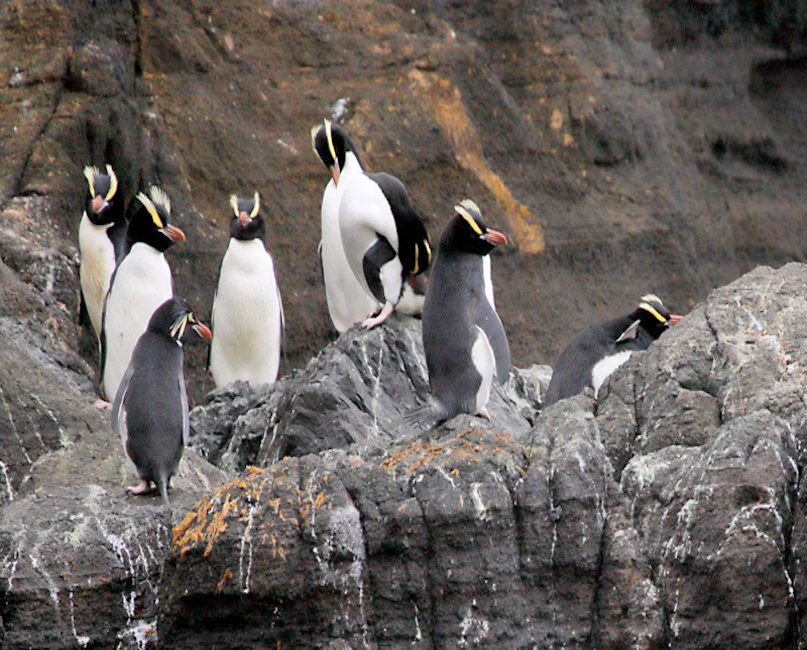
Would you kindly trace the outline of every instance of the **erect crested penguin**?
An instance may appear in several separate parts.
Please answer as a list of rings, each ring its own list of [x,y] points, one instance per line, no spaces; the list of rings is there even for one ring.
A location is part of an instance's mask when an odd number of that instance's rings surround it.
[[[323,163],[331,172],[332,178],[328,183],[323,194],[321,212],[321,240],[319,249],[328,308],[331,319],[338,332],[343,333],[355,324],[364,321],[379,309],[380,305],[374,297],[366,292],[352,271],[345,254],[339,226],[339,207],[344,189],[356,174],[362,173],[364,168],[358,153],[348,135],[341,126],[325,120],[322,125],[315,126],[311,130],[313,148]]]
[[[544,401],[544,406],[580,393],[587,386],[593,387],[596,396],[600,387],[607,377],[628,359],[633,351],[644,350],[672,325],[676,324],[683,317],[671,313],[656,295],[648,294],[642,297],[636,309],[621,317],[604,321],[588,327],[576,335],[559,356],[553,368],[553,372]]]
[[[115,397],[112,414],[113,429],[120,434],[125,453],[134,465],[140,478],[140,484],[126,488],[130,493],[139,494],[149,490],[151,482],[157,486],[166,505],[170,505],[167,492],[170,480],[177,468],[189,433],[188,403],[183,372],[183,359],[182,338],[188,325],[202,338],[211,339],[211,333],[207,326],[199,322],[185,300],[172,296],[160,305],[151,317],[146,330],[139,338]]]
[[[108,399],[114,398],[138,338],[145,330],[155,309],[173,295],[172,273],[163,253],[173,244],[185,240],[184,233],[178,228],[169,224],[170,202],[164,191],[152,185],[147,195],[141,192],[136,196],[127,227],[126,245],[112,277],[104,308],[101,344],[102,387]]]
[[[229,199],[232,209],[229,244],[221,263],[217,289],[212,308],[213,337],[210,348],[209,367],[217,388],[239,379],[254,385],[275,382],[278,373],[284,319],[281,299],[276,280],[273,261],[264,244],[266,226],[260,211],[260,197],[256,191],[253,199],[240,199],[234,195]]]
[[[494,375],[501,384],[507,379],[510,369],[510,352],[504,328],[488,297],[493,295],[489,274],[485,273],[483,260],[495,246],[505,244],[507,240],[503,234],[487,227],[476,204],[467,198],[455,206],[455,213],[443,230],[427,288],[422,320],[423,340],[432,398],[430,403],[406,416],[409,421],[422,421],[427,413],[439,422],[464,412],[489,417],[486,407]]]
[[[84,211],[81,218],[78,231],[78,244],[80,256],[79,274],[81,291],[81,309],[86,311],[96,336],[100,338],[103,306],[104,298],[108,290],[111,276],[115,269],[116,259],[122,251],[126,227],[124,199],[118,185],[118,179],[110,165],[106,165],[106,173],[101,172],[97,167],[89,166],[85,167],[83,172],[88,185]]]
[[[425,272],[431,261],[431,249],[427,232],[420,215],[415,211],[406,188],[400,180],[386,173],[369,173],[363,171],[353,172],[353,177],[345,184],[339,204],[339,226],[344,253],[351,270],[364,291],[382,306],[378,315],[363,321],[363,327],[370,328],[382,323],[392,312],[399,301],[407,278]],[[343,156],[348,169],[356,159],[340,152],[346,144],[343,138],[334,138],[334,126],[330,131],[333,151],[329,150],[331,158],[338,163],[332,166],[332,175],[342,184],[340,161]]]

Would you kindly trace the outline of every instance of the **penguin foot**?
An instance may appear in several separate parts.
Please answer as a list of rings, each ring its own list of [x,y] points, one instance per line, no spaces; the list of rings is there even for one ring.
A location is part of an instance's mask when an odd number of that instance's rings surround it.
[[[487,410],[486,406],[482,406],[476,411],[475,415],[477,415],[484,418],[490,422],[491,422],[491,417],[488,411]]]
[[[126,491],[132,494],[141,494],[150,491],[149,482],[144,479],[141,479],[140,484],[133,486],[127,486]]]
[[[362,325],[365,329],[371,329],[384,322],[390,315],[394,309],[394,305],[387,301],[377,316],[368,319],[363,322]]]
[[[109,402],[99,397],[94,403],[95,407],[100,410],[112,410],[112,404]]]

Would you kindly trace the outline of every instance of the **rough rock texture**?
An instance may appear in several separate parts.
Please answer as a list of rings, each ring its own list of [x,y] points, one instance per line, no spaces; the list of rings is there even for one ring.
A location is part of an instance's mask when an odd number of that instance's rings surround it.
[[[422,343],[420,320],[395,315],[383,325],[368,332],[356,326],[311,360],[305,368],[269,386],[253,388],[242,381],[212,392],[206,402],[191,411],[192,445],[208,460],[231,471],[244,470],[248,464],[269,465],[287,455],[297,456],[353,445],[383,444],[408,432],[403,417],[409,410],[428,400],[428,377]],[[532,428],[551,374],[551,369],[545,366],[534,366],[525,370],[514,367],[505,386],[494,382],[488,411],[499,429],[519,436]]]
[[[546,408],[528,429],[515,431],[477,418],[460,415],[427,435],[417,432],[363,438],[351,446],[312,455],[307,448],[278,462],[258,451],[248,473],[204,499],[176,529],[163,583],[166,606],[159,615],[159,637],[170,645],[189,645],[200,629],[215,642],[229,647],[262,641],[303,647],[419,644],[423,647],[681,647],[796,647],[804,642],[800,626],[807,543],[801,475],[807,432],[804,398],[807,266],[792,263],[778,270],[762,267],[717,291],[653,346],[624,365],[601,390],[598,404],[589,391]],[[368,348],[379,334],[354,339],[349,334],[310,363],[303,375],[327,383],[334,356],[353,344]],[[324,440],[338,416],[324,411],[307,419],[308,430],[277,434]],[[272,410],[244,409],[237,396],[230,398],[234,412],[271,423]],[[196,410],[197,417],[210,407],[223,414],[227,400],[221,393]],[[355,391],[375,376],[372,367],[356,366]],[[395,398],[380,396],[386,408],[411,401],[411,394],[398,393]],[[396,337],[406,338],[409,323],[404,322]],[[351,381],[345,370],[343,392]]]
[[[785,647],[804,643],[807,530],[804,491],[804,267],[761,270],[709,295],[709,291],[757,265],[806,259],[805,8],[794,2],[527,1],[429,2],[425,0],[314,2],[14,0],[0,4],[0,482],[0,616],[4,647],[133,647],[190,638],[194,619],[204,631],[209,610],[229,615],[218,622],[237,644],[266,624],[280,645],[409,645],[572,646]],[[537,417],[526,392],[544,380],[526,371],[499,397],[517,400],[512,422],[458,418],[433,434],[387,429],[404,406],[424,399],[422,358],[403,321],[364,337],[354,331],[305,366],[334,336],[328,322],[316,254],[320,197],[328,176],[309,148],[308,128],[328,115],[345,123],[369,166],[404,178],[435,239],[456,200],[471,196],[513,243],[493,259],[497,299],[517,366],[551,362],[573,333],[589,322],[624,311],[650,289],[681,313],[710,296],[646,354],[636,356],[611,380],[595,410],[588,394]],[[169,254],[177,289],[203,315],[211,306],[217,266],[225,247],[229,193],[261,191],[288,320],[286,375],[274,390],[228,388],[205,404],[197,419],[199,448],[227,469],[267,464],[215,494],[231,478],[189,452],[174,485],[174,513],[163,513],[152,497],[124,499],[123,486],[133,478],[104,416],[91,408],[97,363],[94,341],[77,324],[76,230],[84,188],[83,165],[113,163],[127,198],[151,181],[166,187],[188,241]],[[187,347],[190,399],[199,403],[211,387],[200,341]],[[188,520],[172,544],[170,527],[203,495],[211,516]],[[169,549],[164,593],[158,577]]]

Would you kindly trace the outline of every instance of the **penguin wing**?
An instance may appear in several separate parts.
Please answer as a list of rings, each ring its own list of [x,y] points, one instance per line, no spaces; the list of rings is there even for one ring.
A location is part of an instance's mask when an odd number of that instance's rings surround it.
[[[616,343],[621,343],[623,342],[635,340],[637,336],[639,326],[641,321],[637,319],[630,324],[619,336],[616,340]]]
[[[188,447],[189,439],[190,424],[189,419],[189,412],[187,394],[183,374],[179,373],[178,379],[181,403],[182,423],[182,444]]]
[[[134,371],[134,366],[130,363],[123,377],[113,404],[112,415],[112,421],[113,431],[119,434],[125,450],[128,436],[127,420],[124,400],[130,384]]]
[[[510,354],[508,341],[502,323],[496,312],[491,306],[486,297],[482,295],[475,300],[473,315],[474,322],[486,335],[493,351],[496,364],[496,373],[499,383],[503,383],[507,380],[510,370]]]
[[[100,359],[100,380],[99,384],[101,393],[107,400],[112,399],[114,400],[116,396],[104,395],[104,371],[106,363],[107,348],[106,333],[107,307],[109,295],[114,282],[117,270],[117,265],[110,278],[109,288],[104,298],[102,308],[101,329],[99,337]]]
[[[395,258],[397,254],[386,238],[382,235],[378,235],[378,239],[375,242],[365,253],[362,260],[362,267],[365,279],[370,290],[376,300],[383,304],[387,301],[381,275],[383,266]]]

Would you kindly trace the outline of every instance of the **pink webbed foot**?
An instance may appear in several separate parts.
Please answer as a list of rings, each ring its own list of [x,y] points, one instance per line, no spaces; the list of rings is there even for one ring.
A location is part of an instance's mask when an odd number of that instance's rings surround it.
[[[149,491],[149,482],[141,478],[140,484],[133,486],[128,486],[126,489],[128,493],[135,494],[142,494]]]
[[[112,404],[109,402],[99,397],[94,403],[95,407],[100,410],[107,410],[112,411]]]
[[[390,315],[394,309],[394,305],[387,301],[377,316],[365,320],[362,325],[366,329],[370,329],[384,322]]]
[[[475,415],[477,415],[486,419],[490,422],[491,418],[486,408],[486,406],[482,406],[476,411]]]

